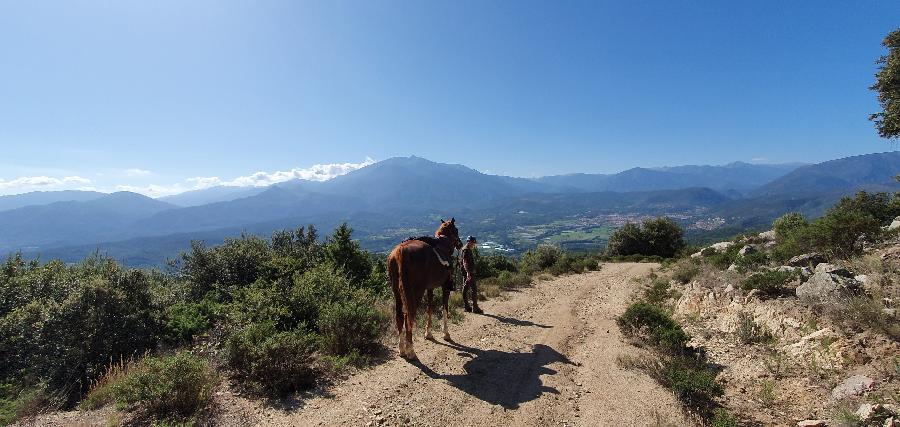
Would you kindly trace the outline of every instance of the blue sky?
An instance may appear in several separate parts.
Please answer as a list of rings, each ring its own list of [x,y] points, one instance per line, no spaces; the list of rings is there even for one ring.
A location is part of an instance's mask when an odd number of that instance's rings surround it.
[[[900,26],[900,5],[895,1],[657,1],[515,1],[395,2],[373,1],[0,1],[0,194],[63,188],[133,189],[156,196],[212,183],[261,183],[279,176],[322,177],[352,169],[368,161],[413,154],[441,162],[461,163],[489,173],[529,176],[574,172],[614,172],[637,166],[728,163],[732,161],[813,162],[893,148],[875,133],[866,116],[878,108],[871,85],[884,34]]]

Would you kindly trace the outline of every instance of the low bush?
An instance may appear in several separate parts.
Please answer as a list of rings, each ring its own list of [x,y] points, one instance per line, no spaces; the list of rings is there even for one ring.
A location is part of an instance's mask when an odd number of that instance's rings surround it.
[[[322,350],[331,355],[346,355],[353,351],[364,353],[373,351],[380,342],[380,338],[386,329],[388,320],[374,305],[374,299],[366,292],[358,290],[352,298],[343,302],[334,302],[321,309],[317,325],[320,333],[320,346]]]
[[[668,280],[661,278],[654,278],[651,282],[649,286],[644,292],[644,300],[648,303],[657,306],[663,306],[671,298],[672,294],[670,290],[671,286]]]
[[[688,258],[675,263],[672,272],[672,278],[682,284],[687,284],[700,273],[701,267]]]
[[[205,359],[187,352],[181,352],[174,355],[161,357],[146,357],[134,365],[113,387],[113,393],[118,404],[131,408],[140,407],[153,416],[168,417],[172,416],[185,417],[193,414],[207,403],[218,380]]]
[[[771,270],[753,274],[743,281],[741,286],[744,291],[757,290],[761,296],[768,297],[774,297],[785,293],[785,285],[795,278],[795,273],[788,271]]]
[[[498,254],[493,254],[481,255],[476,247],[475,251],[476,273],[476,279],[483,279],[497,276],[504,273],[516,273],[519,269],[514,259]]]
[[[283,395],[313,385],[317,377],[317,371],[314,365],[314,354],[318,341],[316,335],[302,329],[287,331],[279,331],[270,323],[248,325],[230,335],[226,340],[225,349],[226,364],[239,376],[247,380],[252,389],[277,395]]]
[[[826,315],[842,328],[853,332],[872,331],[882,334],[896,341],[900,341],[900,323],[883,311],[884,305],[879,301],[865,295],[853,296],[845,303],[828,305],[826,309]]]
[[[723,251],[714,253],[703,258],[703,260],[719,270],[724,270],[728,268],[737,261],[740,256],[739,253],[741,246],[735,244]]]
[[[665,258],[674,257],[686,247],[683,237],[683,231],[681,227],[667,216],[646,220],[639,226],[635,224],[629,223],[616,230],[609,238],[606,253],[611,256],[644,255],[655,255]]]
[[[523,254],[519,264],[519,269],[525,273],[532,274],[541,271],[547,270],[553,266],[565,254],[559,247],[551,245],[538,245],[535,249],[527,251]]]
[[[65,396],[52,394],[45,385],[32,386],[25,388],[15,387],[9,384],[2,384],[0,387],[0,425],[9,425],[20,419],[36,415],[44,411],[49,410],[57,409],[61,407],[65,400]]]
[[[774,336],[767,329],[755,322],[754,318],[750,315],[744,312],[739,312],[738,315],[735,333],[741,343],[745,344],[760,343],[766,343],[774,340]]]
[[[666,354],[679,354],[684,353],[686,344],[690,340],[690,336],[679,326],[663,308],[644,302],[637,302],[628,307],[624,313],[617,318],[617,324],[624,335],[641,339]]]
[[[716,380],[716,373],[705,365],[702,361],[687,356],[679,356],[664,360],[664,365],[662,371],[662,383],[673,391],[677,397],[689,407],[696,410],[703,410],[713,404],[713,399],[723,393],[721,386]]]
[[[890,222],[900,211],[900,196],[890,196],[885,193],[868,193],[862,190],[853,197],[845,197],[833,206],[821,217],[809,223],[800,215],[795,213],[786,215],[776,220],[773,225],[778,237],[777,244],[773,251],[774,258],[784,261],[791,257],[805,252],[816,251],[829,257],[847,259],[862,252],[864,242],[876,242],[884,237],[882,226]]]
[[[764,266],[768,263],[769,257],[765,252],[759,251],[753,251],[742,256],[738,254],[738,255],[734,260],[735,267],[742,273],[755,270],[762,266]]]
[[[179,302],[172,305],[167,308],[165,314],[165,336],[171,340],[176,340],[189,341],[195,336],[204,333],[212,327],[214,321],[218,316],[222,306],[210,299],[204,299],[198,302]]]
[[[712,418],[710,420],[710,427],[738,427],[739,423],[737,418],[732,415],[726,410],[723,408],[716,408],[713,412]]]
[[[487,281],[494,281],[503,289],[513,289],[519,287],[526,286],[531,283],[531,277],[525,273],[519,272],[512,273],[507,271],[504,271],[494,278],[487,279]]]

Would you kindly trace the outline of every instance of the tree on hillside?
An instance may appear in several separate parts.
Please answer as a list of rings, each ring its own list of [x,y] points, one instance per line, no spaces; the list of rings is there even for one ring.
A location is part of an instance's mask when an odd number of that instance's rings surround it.
[[[325,245],[325,257],[327,261],[344,272],[352,282],[358,284],[363,282],[368,278],[372,268],[371,260],[366,252],[361,250],[358,242],[353,240],[351,236],[353,231],[346,223],[342,223],[326,240]]]
[[[610,237],[607,247],[607,254],[612,255],[655,255],[667,258],[673,257],[684,248],[683,231],[679,225],[669,218],[665,217],[645,220],[641,226],[629,223],[615,231]]]
[[[889,139],[900,137],[900,28],[889,33],[881,44],[888,49],[888,54],[879,58],[877,62],[881,66],[876,74],[876,82],[870,89],[878,92],[878,99],[883,111],[869,115],[869,119],[874,122],[880,136]]]

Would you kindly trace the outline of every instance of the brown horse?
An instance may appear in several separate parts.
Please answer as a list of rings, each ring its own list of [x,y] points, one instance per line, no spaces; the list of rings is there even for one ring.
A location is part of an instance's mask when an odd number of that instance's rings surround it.
[[[436,240],[435,247],[419,240],[407,240],[396,246],[389,255],[387,262],[387,270],[395,300],[396,322],[399,338],[399,350],[402,357],[409,359],[416,359],[412,339],[416,313],[423,295],[427,295],[427,316],[425,339],[433,339],[431,331],[433,289],[443,287],[442,305],[443,309],[443,331],[445,341],[450,339],[447,322],[449,296],[452,289],[452,274],[451,267],[445,264],[451,261],[453,249],[462,248],[454,218],[449,221],[441,220],[441,225],[434,233]]]

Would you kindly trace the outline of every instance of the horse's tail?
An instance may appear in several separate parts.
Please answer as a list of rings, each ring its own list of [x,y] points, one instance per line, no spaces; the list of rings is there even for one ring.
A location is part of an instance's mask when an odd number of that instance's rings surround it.
[[[398,332],[402,332],[403,328],[404,316],[403,314],[406,309],[406,297],[403,284],[402,257],[402,249],[399,247],[393,250],[387,260],[387,271],[389,280],[395,299],[395,311],[396,325]]]

